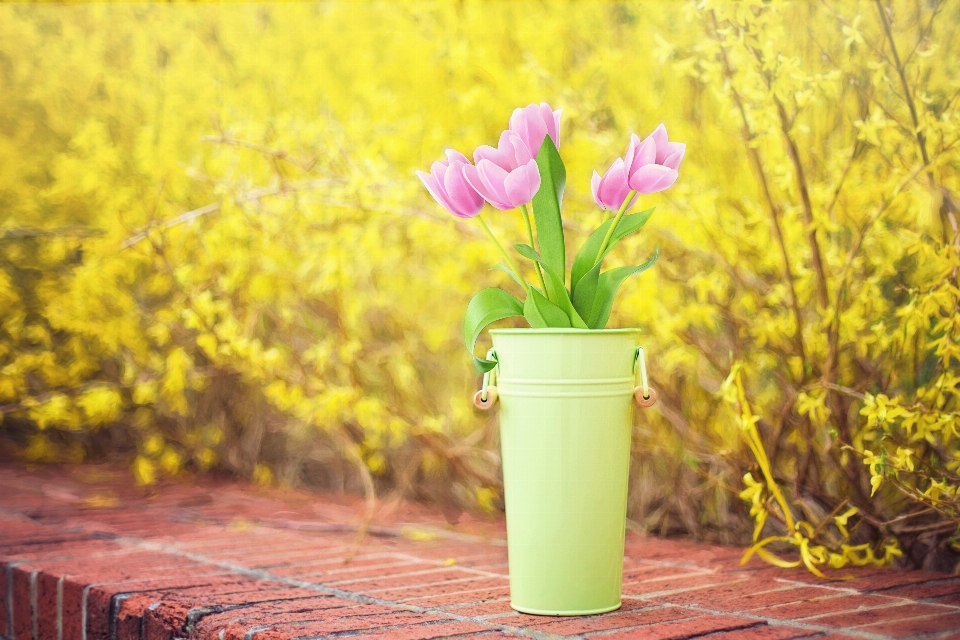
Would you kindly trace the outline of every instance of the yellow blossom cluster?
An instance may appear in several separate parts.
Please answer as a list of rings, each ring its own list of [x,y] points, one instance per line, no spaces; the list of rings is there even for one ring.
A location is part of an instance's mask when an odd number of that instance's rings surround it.
[[[478,227],[440,211],[413,176],[441,149],[493,144],[512,108],[543,100],[561,108],[568,260],[603,216],[590,199],[590,175],[624,152],[631,130],[644,137],[661,121],[688,148],[678,183],[640,204],[658,208],[640,236],[614,249],[613,264],[636,264],[660,245],[658,266],[620,291],[609,326],[641,326],[660,403],[637,418],[629,509],[630,527],[662,533],[685,532],[733,543],[755,539],[750,554],[814,571],[903,558],[935,566],[956,542],[960,523],[960,228],[960,41],[951,35],[960,13],[956,4],[899,0],[684,2],[0,4],[0,434],[22,457],[37,462],[120,453],[143,485],[189,470],[227,469],[264,484],[300,481],[496,509],[500,502],[496,422],[472,411],[473,370],[459,339],[465,302],[482,286],[514,287]],[[521,216],[498,212],[484,216],[501,239],[524,240]]]

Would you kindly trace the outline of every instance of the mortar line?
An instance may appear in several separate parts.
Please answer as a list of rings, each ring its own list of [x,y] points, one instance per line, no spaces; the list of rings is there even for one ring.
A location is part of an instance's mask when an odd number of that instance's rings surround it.
[[[115,540],[118,544],[137,547],[150,551],[167,553],[190,559],[196,562],[218,566],[238,574],[266,581],[271,581],[329,594],[362,604],[377,604],[387,607],[449,617],[450,619],[466,622],[470,622],[515,634],[545,640],[560,640],[564,636],[532,631],[507,625],[492,624],[491,622],[473,617],[461,616],[433,607],[424,607],[406,604],[347,591],[322,584],[278,576],[265,571],[256,570],[232,563],[213,560],[202,555],[186,552],[174,546],[155,543],[132,537],[122,537]]]
[[[397,552],[397,554],[405,557],[411,560],[415,559],[422,562],[432,563],[439,567],[455,567],[461,570],[488,577],[508,579],[505,575],[487,571],[471,567],[462,566],[456,563],[452,565],[446,565],[443,561],[432,559],[424,559],[411,553]],[[467,559],[474,556],[469,556],[464,559]]]

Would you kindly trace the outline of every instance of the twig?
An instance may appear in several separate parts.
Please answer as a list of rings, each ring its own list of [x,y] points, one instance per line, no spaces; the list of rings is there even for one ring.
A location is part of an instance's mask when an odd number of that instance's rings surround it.
[[[796,325],[794,336],[794,341],[801,359],[806,365],[806,357],[803,336],[803,324],[790,260],[780,223],[780,209],[774,202],[758,151],[749,143],[755,136],[750,129],[745,107],[733,83],[733,73],[723,44],[717,36],[717,24],[714,12],[710,10],[709,15],[713,29],[712,35],[719,45],[719,53],[724,70],[723,72],[732,96],[740,114],[742,123],[741,127],[748,156],[760,183],[768,208],[775,236],[782,255],[784,277],[787,284],[790,305],[793,311]]]
[[[17,227],[4,230],[0,233],[0,241],[7,239],[18,239],[40,237],[63,236],[70,236],[83,238],[104,235],[104,231],[100,229],[76,226],[50,229],[43,229],[31,227]]]
[[[243,140],[236,139],[230,136],[224,134],[219,136],[204,136],[200,138],[201,142],[207,142],[241,147],[250,149],[271,157],[275,159],[284,161],[294,165],[305,171],[310,171],[316,164],[319,159],[315,157],[310,160],[297,159],[290,156],[286,151],[273,149],[261,144]]]
[[[308,190],[329,184],[328,180],[319,180],[297,185],[284,185],[272,187],[266,187],[254,190],[236,199],[238,204],[257,200],[264,197],[283,194],[296,191]],[[215,202],[184,213],[174,218],[165,221],[156,226],[162,229],[168,229],[183,223],[189,222],[203,216],[217,211],[222,208],[222,202]],[[149,232],[154,226],[149,226],[126,240],[121,244],[121,249],[127,249],[146,239]]]

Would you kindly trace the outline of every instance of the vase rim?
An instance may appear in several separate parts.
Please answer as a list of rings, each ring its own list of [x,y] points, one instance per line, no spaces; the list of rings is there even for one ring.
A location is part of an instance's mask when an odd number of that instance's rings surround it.
[[[488,332],[494,334],[573,334],[577,335],[604,334],[619,334],[642,333],[642,329],[636,328],[602,329],[555,328],[504,328],[502,329],[493,329]]]

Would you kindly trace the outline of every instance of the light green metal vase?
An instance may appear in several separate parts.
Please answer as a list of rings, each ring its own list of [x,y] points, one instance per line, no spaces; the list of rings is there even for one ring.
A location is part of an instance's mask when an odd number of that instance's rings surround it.
[[[620,605],[634,382],[633,368],[639,337],[639,330],[509,329],[491,331],[499,369],[497,373],[508,546],[511,606],[521,612],[544,615],[586,615],[616,610]]]

